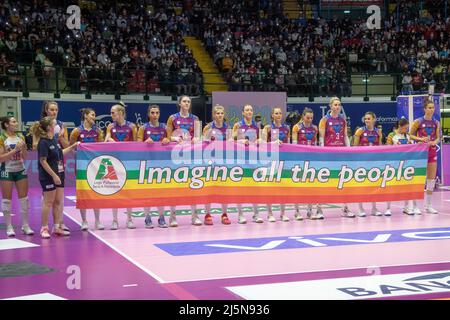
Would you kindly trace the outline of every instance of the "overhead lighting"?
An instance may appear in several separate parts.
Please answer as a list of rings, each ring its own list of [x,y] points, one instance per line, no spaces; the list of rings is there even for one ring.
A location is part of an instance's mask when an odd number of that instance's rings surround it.
[[[344,12],[345,14],[349,14],[350,12],[350,10],[345,10]]]

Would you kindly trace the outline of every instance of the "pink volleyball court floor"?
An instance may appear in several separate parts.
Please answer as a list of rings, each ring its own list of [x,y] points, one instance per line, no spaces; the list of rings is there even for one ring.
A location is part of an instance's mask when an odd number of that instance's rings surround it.
[[[425,299],[450,298],[450,190],[442,189],[433,194],[434,207],[440,212],[436,215],[426,214],[411,217],[401,213],[403,202],[393,202],[391,217],[341,218],[339,205],[328,205],[324,207],[325,220],[309,220],[271,223],[266,220],[267,213],[262,204],[259,212],[265,221],[261,224],[251,222],[250,206],[245,214],[248,221],[245,225],[237,224],[237,213],[230,213],[232,225],[221,225],[220,220],[220,209],[213,210],[214,226],[191,226],[188,208],[178,208],[178,227],[163,229],[156,226],[157,216],[153,217],[155,229],[145,229],[142,208],[133,209],[136,230],[125,229],[125,210],[119,210],[119,231],[108,230],[111,223],[111,210],[102,210],[101,219],[107,229],[100,231],[94,230],[93,213],[88,210],[89,232],[80,231],[81,217],[75,205],[75,188],[66,188],[65,223],[71,230],[71,236],[42,240],[38,234],[40,225],[41,189],[30,189],[31,225],[37,234],[33,236],[20,235],[20,217],[18,213],[12,217],[17,236],[7,239],[2,213],[0,217],[0,299],[187,299],[192,300],[219,299],[223,300],[260,299]],[[13,212],[18,212],[18,202],[13,200]],[[292,208],[286,212],[293,219],[294,212]],[[356,212],[358,204],[350,204],[351,209]],[[378,206],[384,212],[385,203]],[[371,204],[365,204],[368,214]],[[274,213],[277,218],[280,213],[275,209]]]

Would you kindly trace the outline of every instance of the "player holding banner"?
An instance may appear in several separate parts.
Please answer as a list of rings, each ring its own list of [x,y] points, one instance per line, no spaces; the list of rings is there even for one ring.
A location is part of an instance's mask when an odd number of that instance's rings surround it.
[[[347,135],[347,124],[346,120],[340,113],[342,108],[340,99],[337,97],[333,97],[330,101],[330,113],[322,118],[319,124],[319,140],[320,146],[335,147],[343,147],[345,146],[350,147],[350,141]],[[342,217],[354,218],[355,214],[350,211],[346,203],[344,203]]]
[[[409,133],[409,122],[406,118],[402,117],[397,123],[397,128],[393,132],[388,135],[386,145],[394,145],[411,144],[412,142]],[[416,201],[414,200],[404,200],[404,206],[403,213],[410,215],[414,215],[414,208]],[[387,208],[384,214],[386,216],[391,216],[391,203],[390,200],[387,204]]]
[[[191,113],[191,106],[192,102],[190,96],[182,95],[178,100],[178,104],[179,112],[170,116],[167,121],[167,133],[170,138],[170,141],[181,143],[186,142],[194,143],[200,141],[201,129],[201,124],[199,118],[195,115]],[[191,224],[197,226],[203,225],[197,214],[198,204],[191,206]],[[170,213],[169,224],[172,228],[178,226],[176,219],[175,208],[173,205]]]
[[[81,114],[81,118],[82,124],[78,127],[72,130],[70,137],[70,143],[71,145],[78,141],[82,143],[88,143],[103,142],[104,139],[102,130],[95,125],[96,113],[92,108],[84,108],[80,110]],[[96,208],[98,209],[93,209],[95,217],[95,228],[98,230],[103,230],[104,228],[100,221],[100,209]],[[80,213],[82,218],[82,222],[81,231],[88,231],[88,224],[86,216],[86,209],[80,209]]]
[[[302,111],[302,117],[298,123],[293,127],[292,142],[293,144],[297,144],[313,146],[317,146],[317,136],[319,131],[317,126],[313,125],[312,123],[314,115],[313,110],[307,107]],[[320,204],[317,204],[316,214],[313,211],[312,204],[307,204],[307,217],[312,220],[320,219],[324,219],[323,212]],[[298,204],[296,204],[296,213],[294,217],[298,221],[303,220],[303,217],[301,215]]]
[[[158,105],[150,105],[147,112],[149,121],[141,126],[138,131],[137,137],[137,141],[141,141],[150,144],[157,142],[164,144],[168,144],[170,141],[167,134],[167,126],[163,123],[159,122],[160,113],[160,109]],[[164,206],[158,206],[157,208],[159,215],[158,222],[158,226],[162,228],[167,228],[167,224],[164,217]],[[153,225],[150,212],[150,207],[144,207],[145,221],[145,228],[153,228]]]
[[[364,114],[364,120],[365,126],[358,129],[355,133],[353,143],[354,146],[380,146],[382,143],[382,130],[375,128],[376,117],[375,113],[369,111]],[[382,213],[378,210],[376,206],[376,202],[372,202],[372,210],[371,214],[375,216],[382,216]],[[359,210],[358,217],[365,217],[366,213],[361,202],[359,204]]]
[[[126,114],[125,105],[121,102],[118,104],[116,104],[111,107],[111,117],[114,122],[108,125],[105,140],[105,142],[115,142],[136,141],[137,136],[137,132],[136,125],[130,122],[125,119]],[[118,211],[117,207],[112,209],[113,217],[113,221],[111,226],[111,230],[118,230]],[[132,209],[127,207],[127,221],[126,225],[130,230],[135,228],[132,218]]]
[[[284,143],[289,143],[290,139],[290,129],[288,125],[282,122],[283,116],[281,108],[276,107],[272,109],[271,114],[272,123],[264,127],[262,134],[263,140],[267,141],[268,143],[273,142],[277,143],[280,145]],[[280,204],[280,220],[284,222],[290,221],[289,217],[285,216],[285,204]],[[267,204],[268,212],[269,210],[268,219],[269,222],[275,222],[276,220],[273,214],[272,208],[272,204]]]
[[[219,105],[215,105],[212,111],[212,115],[213,121],[205,126],[203,130],[203,139],[209,141],[227,141],[231,138],[229,126],[225,118],[225,110],[223,106]],[[221,208],[222,212],[221,219],[222,224],[228,225],[232,223],[231,222],[228,216],[227,212],[229,206],[221,202]],[[206,203],[205,207],[207,212],[204,223],[207,225],[213,225],[213,220],[210,211],[211,205]]]
[[[257,124],[253,119],[253,107],[249,104],[245,104],[242,109],[242,113],[243,119],[235,123],[233,127],[233,138],[239,143],[247,145],[251,143],[259,143],[261,134],[260,133],[260,129]],[[257,204],[252,204],[253,208],[253,222],[259,223],[263,223],[263,219],[259,216]],[[239,213],[238,218],[238,223],[245,224],[247,221],[243,214],[242,209],[242,204],[237,204],[238,209]]]

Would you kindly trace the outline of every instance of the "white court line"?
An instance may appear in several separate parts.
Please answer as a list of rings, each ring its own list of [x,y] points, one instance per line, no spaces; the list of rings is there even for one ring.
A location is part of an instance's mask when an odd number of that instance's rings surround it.
[[[123,287],[136,287],[139,285],[137,284],[130,284],[126,285],[123,285]]]
[[[64,298],[50,293],[39,293],[41,294],[36,294],[30,295],[20,296],[2,299],[3,300],[68,300]]]
[[[4,216],[3,212],[0,211],[0,217],[3,217]],[[11,216],[15,216],[15,214],[13,213],[11,213]]]
[[[87,231],[108,246],[126,259],[133,264],[149,275],[160,283],[166,283],[168,282],[164,280],[156,274],[149,270],[133,259],[120,250],[114,246],[97,234],[93,232],[90,230]],[[81,226],[77,221],[68,214],[67,213],[63,211],[64,214],[77,224]]]
[[[0,242],[0,251],[2,250],[19,249],[26,248],[39,247],[39,245],[29,242],[13,238],[9,238],[11,239],[1,239]]]
[[[76,203],[76,196],[66,196],[66,199],[70,200]]]

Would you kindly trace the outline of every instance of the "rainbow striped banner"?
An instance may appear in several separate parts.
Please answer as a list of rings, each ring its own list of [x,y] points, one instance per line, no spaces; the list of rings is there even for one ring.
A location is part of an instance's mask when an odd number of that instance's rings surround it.
[[[286,144],[281,145],[267,144],[256,146],[246,146],[239,143],[214,141],[191,144],[148,144],[140,142],[100,143],[79,144],[76,156],[76,168],[77,208],[112,208],[215,203],[274,203],[326,203],[392,201],[422,199],[425,185],[428,150],[426,145],[418,144],[393,146],[338,148],[306,146]]]

